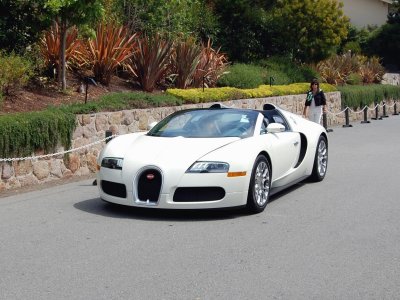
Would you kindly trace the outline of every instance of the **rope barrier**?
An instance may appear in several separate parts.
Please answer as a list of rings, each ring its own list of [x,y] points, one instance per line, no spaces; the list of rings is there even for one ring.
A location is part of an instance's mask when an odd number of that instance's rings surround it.
[[[372,111],[376,110],[379,106],[379,104],[376,104],[374,108],[368,108],[368,110]]]
[[[375,107],[371,108],[366,105],[360,110],[356,111],[350,108],[351,107],[346,107],[341,111],[337,113],[332,113],[334,112],[327,111],[323,115],[323,127],[327,130],[328,130],[327,126],[327,122],[326,115],[328,114],[336,117],[337,116],[342,114],[345,113],[345,125],[342,126],[345,127],[352,127],[349,122],[349,112],[350,112],[354,114],[359,114],[363,113],[364,115],[364,119],[360,122],[363,123],[370,123],[370,121],[368,121],[368,110],[371,111],[375,111],[375,117],[370,119],[375,120],[381,120],[384,118],[390,117],[386,114],[386,109],[389,108],[393,108],[394,110],[393,115],[400,115],[397,111],[397,102],[395,101],[391,106],[387,105],[384,100],[383,103],[384,104],[380,104],[375,102]],[[379,107],[382,107],[383,112],[382,116],[379,116]],[[333,131],[330,128],[329,131]]]
[[[364,108],[359,111],[355,111],[348,107],[345,108],[350,110],[349,111],[356,114],[361,113],[363,113],[365,108],[366,107],[368,106],[365,106]]]
[[[25,157],[15,158],[0,158],[0,162],[8,162],[19,161],[30,160],[46,158],[62,155],[82,150],[83,149],[88,148],[106,141],[113,138],[117,136],[118,135],[110,135],[112,136],[108,136],[105,138],[89,144],[63,151],[55,153],[42,155]]]
[[[341,114],[347,110],[345,109],[349,108],[347,106],[346,108],[338,113],[333,113],[329,111],[326,112],[329,114],[335,116],[337,116]]]

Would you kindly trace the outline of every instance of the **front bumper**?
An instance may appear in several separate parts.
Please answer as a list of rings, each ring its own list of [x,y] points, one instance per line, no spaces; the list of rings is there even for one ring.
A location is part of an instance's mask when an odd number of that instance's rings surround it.
[[[228,178],[226,173],[214,174],[183,174],[175,184],[168,179],[164,180],[159,196],[157,201],[148,201],[138,199],[137,186],[137,182],[136,178],[123,178],[120,171],[104,169],[98,173],[98,185],[100,197],[105,201],[122,205],[141,207],[149,207],[165,209],[207,209],[231,207],[242,206],[247,203],[247,199],[249,180],[247,176]],[[218,200],[208,199],[205,201],[201,201],[202,198],[195,194],[187,193],[183,196],[188,198],[186,202],[184,198],[180,197],[179,202],[174,201],[174,195],[178,188],[200,188],[201,190],[214,189],[223,189],[224,193]],[[122,193],[117,196],[110,195],[109,191],[105,192],[102,187],[102,181],[115,183],[119,187],[124,186],[126,193]],[[121,197],[121,195],[126,195],[126,197]]]

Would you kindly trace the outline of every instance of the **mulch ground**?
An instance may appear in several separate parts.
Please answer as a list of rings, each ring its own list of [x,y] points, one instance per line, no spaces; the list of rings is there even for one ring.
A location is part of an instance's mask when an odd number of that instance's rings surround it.
[[[43,110],[50,106],[58,106],[64,104],[81,103],[85,103],[85,94],[84,89],[80,88],[82,84],[80,81],[73,77],[69,77],[67,80],[67,91],[63,93],[55,82],[50,82],[43,85],[35,84],[31,84],[25,88],[14,92],[10,95],[3,97],[3,101],[0,104],[0,115],[22,112],[37,111]],[[98,84],[97,86],[89,85],[87,99],[88,102],[97,100],[100,96],[111,92],[132,91],[134,90],[132,84],[118,77],[113,77],[109,86],[105,86]]]

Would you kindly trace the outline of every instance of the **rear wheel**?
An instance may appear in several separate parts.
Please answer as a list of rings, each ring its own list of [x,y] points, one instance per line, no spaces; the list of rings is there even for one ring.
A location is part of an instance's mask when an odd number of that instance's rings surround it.
[[[262,155],[259,155],[256,160],[253,167],[249,188],[248,195],[247,203],[246,208],[252,213],[257,213],[262,212],[265,208],[268,202],[270,192],[271,182],[271,170],[270,165],[266,157]]]
[[[311,179],[314,181],[318,182],[323,180],[326,174],[328,161],[328,147],[326,138],[324,136],[320,136],[318,142],[315,155],[314,162],[313,170],[311,175]]]

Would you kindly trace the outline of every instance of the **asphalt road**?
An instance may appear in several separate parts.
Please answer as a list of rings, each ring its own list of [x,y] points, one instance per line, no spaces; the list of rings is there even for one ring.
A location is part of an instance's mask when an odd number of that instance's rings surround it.
[[[355,123],[353,128],[336,127],[329,135],[329,159],[328,174],[322,183],[301,183],[284,193],[274,196],[263,213],[256,215],[247,215],[237,211],[203,211],[199,212],[139,210],[112,206],[98,199],[97,190],[88,180],[0,198],[0,299],[364,299],[400,299],[400,170],[400,116],[392,116],[387,119],[366,124]]]

